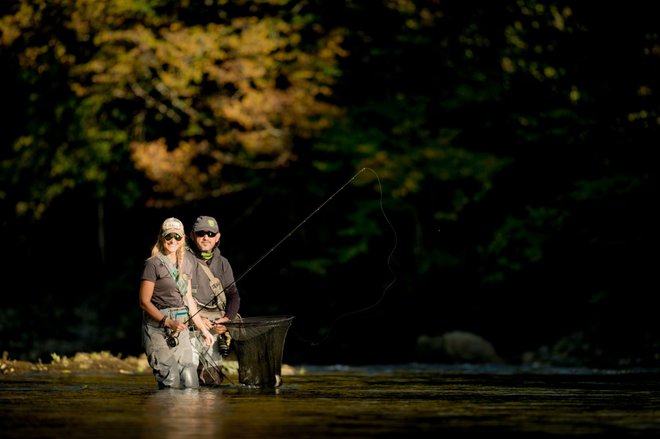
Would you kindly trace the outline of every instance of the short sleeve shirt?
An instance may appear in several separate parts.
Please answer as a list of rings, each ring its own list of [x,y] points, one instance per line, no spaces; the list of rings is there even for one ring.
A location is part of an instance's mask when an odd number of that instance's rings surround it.
[[[153,256],[145,261],[144,268],[141,279],[151,281],[155,284],[151,302],[159,309],[184,306],[184,301],[175,279],[173,279],[165,263],[157,256]]]

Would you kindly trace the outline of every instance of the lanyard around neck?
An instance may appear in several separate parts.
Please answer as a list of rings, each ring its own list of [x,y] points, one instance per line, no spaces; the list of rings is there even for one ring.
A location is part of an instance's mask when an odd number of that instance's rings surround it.
[[[180,294],[185,298],[185,293],[186,295],[188,285],[187,280],[189,279],[184,275],[179,277],[179,271],[177,268],[168,258],[161,254],[159,257],[164,264],[168,270],[171,276],[175,281],[179,290]]]

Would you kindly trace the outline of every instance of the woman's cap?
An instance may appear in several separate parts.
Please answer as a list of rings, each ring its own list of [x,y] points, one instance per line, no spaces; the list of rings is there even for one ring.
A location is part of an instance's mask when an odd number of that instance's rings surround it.
[[[176,218],[172,217],[165,220],[162,225],[161,230],[162,236],[172,233],[177,233],[183,236],[184,234],[184,227],[181,221]]]
[[[209,231],[217,233],[219,232],[218,224],[216,220],[212,217],[208,216],[199,216],[194,223],[192,231],[194,232],[201,231]]]

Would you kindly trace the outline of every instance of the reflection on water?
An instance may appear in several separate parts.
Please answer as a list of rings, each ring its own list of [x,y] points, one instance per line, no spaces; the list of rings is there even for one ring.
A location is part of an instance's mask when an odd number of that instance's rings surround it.
[[[147,396],[144,408],[145,421],[142,426],[143,437],[156,437],[166,439],[178,439],[189,436],[191,432],[204,432],[203,436],[214,437],[223,437],[225,406],[221,389],[202,388],[197,390],[193,389],[177,390],[168,389],[154,392]]]
[[[660,433],[660,371],[623,373],[576,370],[522,371],[516,369],[406,365],[393,367],[308,367],[304,374],[285,378],[283,386],[277,389],[253,389],[231,385],[193,390],[157,390],[152,375],[29,375],[0,377],[0,426],[3,438],[86,437],[167,438],[196,437],[230,438],[253,437],[321,437],[354,438],[380,436],[437,437],[439,433],[456,435],[505,434],[510,437],[532,434],[574,436],[658,437]]]

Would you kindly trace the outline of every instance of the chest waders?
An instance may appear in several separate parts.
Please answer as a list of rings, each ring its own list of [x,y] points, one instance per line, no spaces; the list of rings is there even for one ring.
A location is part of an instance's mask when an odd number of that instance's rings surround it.
[[[200,331],[195,329],[192,334],[192,340],[193,347],[199,355],[199,364],[198,369],[199,381],[204,384],[221,384],[226,375],[223,371],[222,366],[223,360],[229,353],[229,334],[214,334],[212,329],[214,340],[211,346],[206,346],[203,342]],[[222,283],[219,278],[213,275],[209,267],[201,261],[197,261],[198,266],[201,267],[209,281],[209,285],[215,297],[213,301],[214,305],[200,303],[195,297],[199,307],[199,312],[203,318],[213,321],[225,316],[226,302],[226,295]]]
[[[184,339],[179,340],[180,333],[175,333],[163,327],[165,340],[168,347],[172,350],[183,349],[185,350],[190,349],[190,359],[182,362],[177,360],[178,368],[178,377],[172,377],[174,382],[178,381],[181,388],[199,388],[199,381],[197,373],[197,366],[198,362],[190,338],[190,333],[188,330],[184,335]],[[165,256],[161,255],[159,257],[176,283],[183,300],[185,307],[175,308],[170,308],[169,317],[174,320],[185,323],[189,314],[189,304],[187,299],[187,295],[189,276],[185,273],[179,274],[179,271]]]

